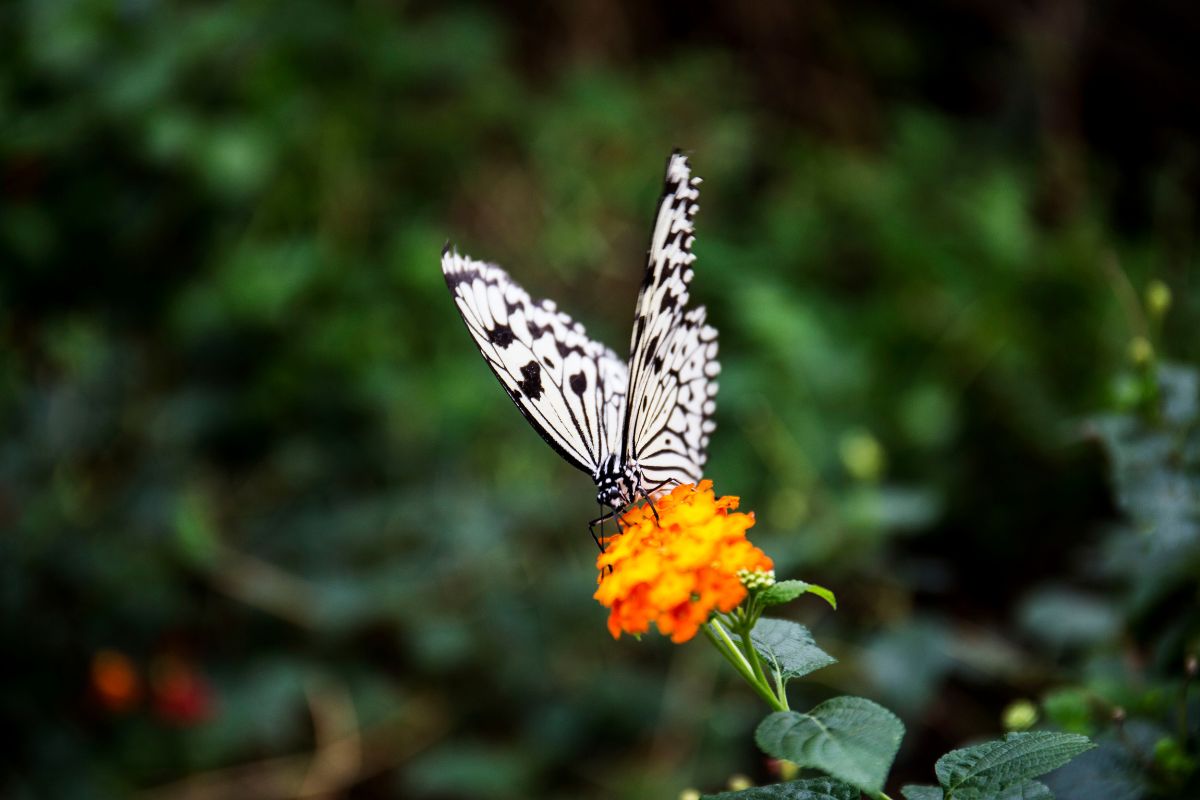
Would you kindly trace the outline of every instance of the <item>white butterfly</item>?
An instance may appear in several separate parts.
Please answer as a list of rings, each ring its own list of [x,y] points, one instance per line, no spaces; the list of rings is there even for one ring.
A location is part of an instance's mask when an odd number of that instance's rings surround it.
[[[697,211],[699,177],[692,177],[686,156],[675,150],[668,161],[664,187],[652,233],[644,279],[638,296],[628,364],[604,345],[589,338],[582,327],[548,300],[535,301],[499,267],[459,255],[447,245],[442,254],[442,269],[455,302],[483,357],[528,421],[562,457],[594,479],[598,502],[613,511],[594,523],[607,518],[667,485],[699,481],[705,461],[717,391],[717,331],[705,323],[705,308],[687,309],[688,283],[692,278],[693,217]]]

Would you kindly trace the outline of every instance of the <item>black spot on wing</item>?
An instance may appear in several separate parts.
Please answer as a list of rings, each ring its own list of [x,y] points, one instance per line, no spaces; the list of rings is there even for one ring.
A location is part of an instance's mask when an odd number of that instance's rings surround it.
[[[570,388],[579,396],[583,396],[587,389],[587,381],[586,376],[583,372],[579,372],[570,376],[569,381]]]
[[[518,384],[525,394],[533,400],[539,399],[542,393],[543,389],[541,381],[541,366],[535,361],[531,361],[521,368],[523,379]]]
[[[465,268],[459,270],[444,272],[445,281],[452,292],[461,284],[483,279],[482,275],[477,269],[471,268]]]
[[[645,270],[641,287],[643,291],[647,289],[652,285],[654,276],[654,270],[652,265]],[[648,254],[647,253],[649,259],[649,252]]]
[[[488,331],[488,338],[491,343],[495,344],[501,348],[506,348],[514,341],[515,337],[511,327],[505,324],[498,323],[493,328]]]
[[[660,356],[655,356],[652,360],[652,362],[655,373],[660,374],[663,372],[664,362],[663,358]]]
[[[662,300],[660,306],[660,312],[665,314],[675,308],[678,304],[678,297],[673,293],[668,291],[663,294]]]
[[[565,359],[570,353],[576,353],[584,355],[585,353],[584,349],[578,344],[568,345],[564,344],[561,340],[556,340],[556,347],[561,357]]]

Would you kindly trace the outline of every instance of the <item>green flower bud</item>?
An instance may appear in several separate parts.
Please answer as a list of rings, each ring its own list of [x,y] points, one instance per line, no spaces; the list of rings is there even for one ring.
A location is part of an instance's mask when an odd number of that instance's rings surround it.
[[[1155,279],[1148,284],[1145,290],[1145,303],[1150,313],[1155,317],[1160,318],[1164,316],[1169,309],[1172,301],[1172,294],[1170,289],[1163,281]]]
[[[839,448],[842,461],[849,474],[860,481],[873,481],[881,477],[885,464],[885,451],[876,438],[867,431],[856,431],[843,436]]]
[[[735,774],[729,778],[727,785],[729,790],[734,791],[742,791],[750,788],[754,786],[753,781],[747,776],[740,774]]]
[[[758,570],[752,571],[745,569],[740,569],[736,574],[740,582],[749,590],[754,591],[768,588],[776,583],[775,570]]]
[[[1036,704],[1026,699],[1021,699],[1009,704],[1002,713],[1002,723],[1005,730],[1010,731],[1023,731],[1029,729],[1038,721],[1039,716]]]
[[[1129,359],[1137,366],[1142,367],[1148,365],[1154,359],[1154,350],[1152,345],[1146,337],[1141,336],[1137,336],[1130,341],[1128,349]]]

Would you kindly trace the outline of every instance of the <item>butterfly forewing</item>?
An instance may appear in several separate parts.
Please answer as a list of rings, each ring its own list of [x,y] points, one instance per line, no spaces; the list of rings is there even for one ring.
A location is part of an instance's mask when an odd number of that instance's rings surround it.
[[[705,308],[687,309],[688,284],[692,278],[693,217],[698,210],[699,178],[692,176],[686,157],[675,151],[668,162],[664,189],[652,232],[645,273],[637,303],[630,348],[628,401],[622,442],[624,459],[638,463],[647,489],[668,482],[695,482],[701,477],[709,437],[715,425],[711,418],[715,409],[716,377],[718,373],[716,330],[705,323]]]
[[[571,464],[594,477],[607,456],[620,451],[620,425],[624,412],[624,397],[628,381],[626,364],[605,346],[587,337],[584,327],[557,309],[551,301],[534,301],[502,268],[458,255],[447,247],[442,256],[443,273],[457,306],[479,350],[518,408],[545,440]]]
[[[698,179],[692,176],[686,157],[677,152],[671,156],[651,238],[644,278],[638,297],[628,365],[605,346],[588,338],[582,327],[548,301],[535,301],[499,267],[458,255],[447,248],[443,253],[443,272],[459,310],[481,353],[519,409],[544,439],[572,465],[588,473],[597,483],[600,502],[617,508],[670,483],[695,482],[701,477],[715,408],[717,332],[706,324],[704,307],[688,309],[688,284],[692,277],[693,218],[698,209]]]

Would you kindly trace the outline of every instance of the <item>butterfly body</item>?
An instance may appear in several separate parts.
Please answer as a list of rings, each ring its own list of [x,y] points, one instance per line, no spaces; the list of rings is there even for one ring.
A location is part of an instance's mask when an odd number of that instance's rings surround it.
[[[586,335],[584,328],[547,300],[535,301],[500,267],[459,255],[447,246],[442,255],[442,268],[452,296],[482,356],[523,415],[547,443],[569,463],[588,474],[596,484],[598,503],[618,511],[668,485],[698,481],[705,461],[717,390],[716,331],[706,324],[704,307],[687,308],[687,285],[693,277],[691,249],[699,179],[691,176],[686,157],[677,151],[669,159],[638,298],[628,361]]]
[[[610,454],[593,477],[597,490],[597,501],[600,505],[615,509],[624,508],[633,503],[638,496],[646,494],[643,476],[640,466],[634,461],[623,461],[615,454]]]

